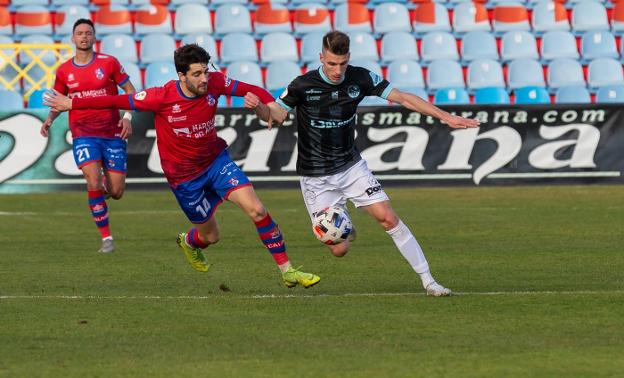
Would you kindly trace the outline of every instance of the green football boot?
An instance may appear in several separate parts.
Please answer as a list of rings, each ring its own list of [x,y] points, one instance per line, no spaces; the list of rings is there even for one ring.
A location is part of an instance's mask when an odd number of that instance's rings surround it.
[[[198,248],[193,248],[187,244],[186,239],[186,233],[180,233],[177,238],[176,242],[185,255],[187,260],[194,269],[200,272],[207,272],[210,266],[207,262],[206,258],[202,250]]]
[[[320,277],[316,275],[309,273],[301,272],[299,269],[302,267],[296,268],[290,267],[286,272],[282,274],[283,281],[286,287],[291,288],[295,287],[299,284],[305,288],[311,287],[315,285],[320,281]]]

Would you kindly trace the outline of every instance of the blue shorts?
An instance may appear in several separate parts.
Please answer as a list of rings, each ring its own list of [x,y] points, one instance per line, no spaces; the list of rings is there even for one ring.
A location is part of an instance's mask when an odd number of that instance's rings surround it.
[[[213,215],[217,208],[229,195],[233,191],[252,184],[244,173],[230,158],[226,149],[217,156],[217,157],[204,173],[193,179],[183,183],[172,189],[180,206],[188,218],[192,223],[199,224],[208,221]]]
[[[127,156],[126,149],[127,143],[121,139],[113,139],[93,137],[82,137],[73,139],[73,154],[76,165],[80,168],[92,162],[100,161],[103,167],[108,171],[122,173],[126,174],[127,168]]]

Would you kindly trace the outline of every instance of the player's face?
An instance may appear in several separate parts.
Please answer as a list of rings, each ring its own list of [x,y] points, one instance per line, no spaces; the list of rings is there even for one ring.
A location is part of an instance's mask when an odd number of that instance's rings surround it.
[[[323,71],[328,78],[333,82],[337,83],[342,81],[350,58],[350,52],[345,55],[338,55],[334,54],[329,51],[324,49],[320,56],[320,60],[322,64]]]
[[[202,63],[192,63],[185,75],[179,74],[180,79],[183,84],[192,93],[197,96],[205,95],[207,93],[208,83],[208,74],[209,70],[207,65]]]
[[[87,51],[92,49],[95,42],[95,34],[93,29],[90,25],[86,24],[79,24],[75,29],[72,36],[72,41],[75,45],[77,50]]]

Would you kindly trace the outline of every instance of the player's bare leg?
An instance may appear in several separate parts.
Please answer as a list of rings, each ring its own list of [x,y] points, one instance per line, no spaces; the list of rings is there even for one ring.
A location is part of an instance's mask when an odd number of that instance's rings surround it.
[[[102,182],[102,186],[110,198],[117,200],[121,199],[125,192],[126,180],[126,174],[124,173],[111,171],[104,169],[103,172],[104,174]]]
[[[89,207],[91,211],[93,219],[100,232],[102,239],[102,245],[98,252],[109,253],[113,252],[115,248],[113,238],[110,230],[109,223],[108,208],[104,196],[104,192],[102,189],[102,167],[100,161],[95,161],[81,167],[82,172],[87,184],[88,200]]]
[[[423,285],[428,295],[436,296],[447,296],[451,295],[451,290],[437,283],[430,273],[428,263],[422,250],[414,236],[404,223],[400,220],[391,206],[389,201],[381,201],[361,208],[379,222],[379,223],[390,236],[401,253],[412,267],[414,271],[418,273],[421,279]]]

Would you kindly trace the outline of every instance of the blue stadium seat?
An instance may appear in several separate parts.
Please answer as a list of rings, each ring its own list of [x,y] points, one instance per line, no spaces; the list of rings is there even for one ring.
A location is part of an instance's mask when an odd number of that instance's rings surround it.
[[[211,0],[210,2],[213,7],[218,7],[225,4],[233,4],[246,5],[248,2],[248,0]]]
[[[62,36],[68,35],[72,34],[74,22],[82,18],[89,19],[91,18],[89,10],[85,6],[79,5],[64,5],[56,10],[56,18],[55,33],[58,40]]]
[[[28,108],[36,108],[40,109],[42,108],[46,108],[46,107],[43,103],[43,96],[46,92],[49,89],[39,89],[32,92],[32,93],[28,99]]]
[[[299,60],[297,49],[297,43],[292,33],[276,32],[267,34],[262,39],[260,50],[260,58],[262,63],[265,64],[276,61],[285,60],[296,62]]]
[[[484,87],[478,89],[475,93],[475,104],[510,104],[510,99],[509,95],[505,89],[500,87]]]
[[[352,60],[349,64],[353,66],[361,67],[365,68],[374,73],[375,73],[380,76],[383,76],[381,66],[376,62],[378,61],[368,60]]]
[[[19,92],[0,89],[0,104],[2,104],[2,110],[20,110],[24,108],[24,103],[22,97]]]
[[[470,90],[474,90],[486,87],[505,87],[505,82],[502,68],[499,62],[491,59],[479,59],[471,62],[468,67],[467,78],[467,85]]]
[[[549,61],[559,58],[579,59],[579,54],[577,48],[576,39],[572,33],[565,31],[549,31],[542,36],[541,53],[543,61]]]
[[[539,59],[536,40],[533,34],[526,31],[509,31],[502,36],[501,43],[501,60],[505,62],[517,59]]]
[[[250,34],[242,33],[231,33],[224,36],[221,41],[221,63],[228,63],[240,60],[241,61],[258,61],[258,54],[255,40]]]
[[[596,103],[624,103],[624,85],[608,85],[610,86],[605,86],[598,88],[596,95]]]
[[[569,31],[570,27],[565,8],[561,3],[554,1],[539,1],[534,5],[532,13],[532,21],[533,31],[538,34],[540,34],[548,31],[557,30]]]
[[[225,34],[237,32],[246,33],[252,33],[251,15],[248,9],[245,5],[237,4],[231,4],[220,5],[215,12],[215,21],[214,29],[215,33],[222,35]]]
[[[210,13],[207,7],[201,4],[188,3],[190,4],[183,4],[176,8],[176,14],[174,28],[175,33],[179,35],[183,35],[201,33],[211,34],[213,31],[211,20]]]
[[[487,11],[483,5],[475,2],[462,2],[454,7],[453,14],[453,28],[456,33],[465,33],[471,31],[475,31],[479,30],[484,31],[490,31],[491,27]]]
[[[403,92],[413,94],[427,101],[429,101],[429,96],[424,88],[420,87],[407,87],[405,88],[398,88]],[[391,102],[390,101],[390,105],[398,105],[398,104]]]
[[[381,60],[383,64],[388,64],[393,61],[399,59],[407,59],[418,60],[419,58],[416,41],[414,37],[411,33],[403,32],[391,32],[383,35],[381,42]]]
[[[459,60],[459,55],[457,49],[457,44],[453,35],[447,32],[430,32],[423,37],[421,43],[421,60],[426,64],[434,60],[446,59],[455,60]]]
[[[291,61],[276,61],[269,64],[266,71],[266,89],[271,91],[287,87],[290,82],[296,77],[301,75],[301,70],[298,64]]]
[[[141,63],[146,64],[158,61],[167,61],[172,60],[176,45],[175,41],[171,35],[167,34],[156,33],[154,34],[148,34],[142,38],[140,50],[140,55]]]
[[[171,5],[176,6],[184,4],[193,3],[202,4],[207,5],[209,2],[209,0],[171,0]]]
[[[373,24],[374,32],[380,35],[390,32],[412,32],[408,8],[397,2],[393,2],[391,3],[385,3],[376,5],[374,9]]]
[[[167,61],[153,62],[147,65],[145,72],[145,88],[148,88],[162,86],[166,83],[171,80],[179,80],[176,70],[175,66],[171,58]]]
[[[468,94],[464,88],[458,87],[460,88],[443,88],[436,91],[434,97],[434,104],[439,105],[461,105],[470,103],[470,99]]]
[[[219,63],[220,59],[217,53],[216,43],[212,35],[204,33],[186,34],[182,39],[182,45],[195,43],[203,48],[210,54],[211,58],[211,62],[216,64]]]
[[[131,36],[124,34],[110,34],[102,38],[99,50],[100,52],[114,56],[121,61],[126,61],[135,63],[138,62],[138,58],[135,40]]]
[[[517,59],[510,62],[508,66],[508,80],[507,80],[509,88],[513,90],[518,88],[530,86],[541,87],[545,87],[544,75],[542,66],[538,61],[530,59]]]
[[[348,34],[350,38],[350,49],[351,59],[358,60],[370,59],[375,61],[379,60],[379,56],[377,50],[376,40],[374,38],[370,33],[362,32],[352,32]]]
[[[548,66],[548,81],[549,89],[551,92],[556,90],[561,87],[570,86],[584,86],[586,85],[581,64],[576,60],[565,58],[552,60]]]
[[[598,58],[619,58],[619,56],[614,35],[610,31],[602,30],[595,30],[593,31],[588,31],[583,34],[581,42],[581,51],[582,57],[585,62]]]
[[[463,64],[467,64],[476,59],[491,59],[498,60],[499,58],[496,41],[495,37],[490,32],[484,31],[474,31],[466,33],[462,38],[461,49],[461,58]]]
[[[232,78],[241,81],[254,85],[258,86],[263,87],[263,83],[261,70],[258,64],[254,62],[248,61],[235,61],[237,62],[230,63],[227,67],[227,75]]]
[[[603,4],[596,1],[583,1],[574,5],[572,12],[572,28],[577,33],[581,33],[590,30],[608,30],[610,27],[607,15],[607,12]]]
[[[322,40],[325,33],[323,32],[312,32],[304,35],[301,39],[301,63],[306,64],[312,62],[319,62],[319,55],[322,49]]]
[[[4,80],[9,81],[17,75],[17,71],[11,66],[6,62],[4,60],[0,60],[0,75]],[[13,44],[13,39],[8,36],[0,35],[0,44]],[[8,56],[11,56],[15,51],[15,49],[2,49],[3,53]],[[18,81],[12,89],[17,91],[21,89],[21,85]],[[17,59],[14,59],[14,62],[16,62]]]
[[[85,6],[89,4],[89,0],[54,0],[53,5],[59,6],[62,5],[83,5]]]
[[[130,78],[131,81],[137,91],[144,89],[141,73],[139,68],[137,64],[133,62],[128,62],[120,60],[120,63]]]
[[[360,102],[360,106],[386,106],[388,105],[388,101],[380,97],[376,96],[367,96]]]
[[[31,35],[28,35],[21,40],[21,44],[53,44],[54,41],[50,35],[40,34],[35,34]],[[50,51],[44,54],[40,59],[46,64],[50,65],[56,62],[57,60],[56,56]],[[32,58],[24,52],[19,54],[19,60],[21,65],[23,66],[31,62]],[[35,55],[39,55],[43,50],[39,49],[34,49],[30,51],[32,51]]]
[[[555,103],[559,104],[576,103],[591,103],[591,98],[589,93],[587,89],[583,86],[565,86],[557,89],[555,96]]]
[[[428,68],[427,73],[427,77],[428,89],[431,91],[443,88],[459,87],[464,88],[465,86],[462,70],[460,65],[457,61],[441,59],[433,61]]]
[[[550,97],[546,89],[542,87],[527,86],[518,88],[514,91],[515,99],[515,104],[550,104]]]
[[[425,85],[421,66],[414,60],[406,60],[402,59],[393,61],[387,68],[387,80],[391,82],[394,87],[401,88],[424,88]]]
[[[624,84],[624,76],[621,63],[614,59],[610,58],[599,58],[590,62],[588,68],[588,86],[593,90],[603,86],[612,85],[619,85]]]

